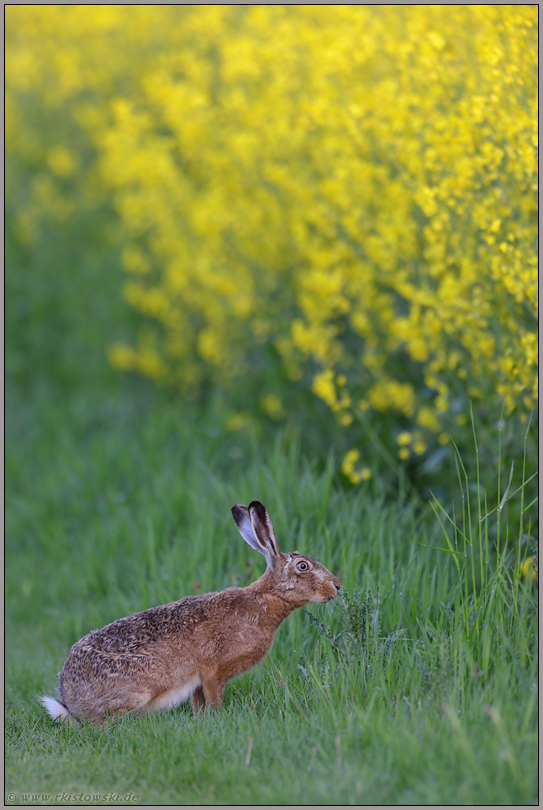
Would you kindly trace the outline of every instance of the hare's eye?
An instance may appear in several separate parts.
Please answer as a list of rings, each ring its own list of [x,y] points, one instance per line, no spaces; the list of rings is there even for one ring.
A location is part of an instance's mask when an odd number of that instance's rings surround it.
[[[309,566],[307,562],[303,561],[299,561],[296,566],[297,570],[304,572],[305,571],[309,570]]]

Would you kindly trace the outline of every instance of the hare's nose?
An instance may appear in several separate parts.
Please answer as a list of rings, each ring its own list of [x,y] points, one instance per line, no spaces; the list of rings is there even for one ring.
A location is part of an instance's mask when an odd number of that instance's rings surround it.
[[[338,592],[340,590],[341,586],[341,585],[338,579],[334,577],[333,582]]]

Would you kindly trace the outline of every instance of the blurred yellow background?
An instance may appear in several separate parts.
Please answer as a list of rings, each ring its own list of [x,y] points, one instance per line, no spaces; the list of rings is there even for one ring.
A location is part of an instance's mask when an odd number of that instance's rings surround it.
[[[223,386],[258,379],[258,401],[248,405],[276,420],[284,419],[293,390],[311,390],[327,404],[351,441],[342,469],[354,484],[369,477],[355,450],[359,420],[372,413],[392,414],[399,459],[423,455],[430,446],[444,445],[469,419],[469,403],[501,402],[523,422],[537,403],[537,6],[531,5],[7,5],[6,99],[8,161],[27,168],[28,182],[13,217],[14,232],[23,245],[37,239],[44,222],[68,229],[71,218],[105,200],[112,201],[121,225],[114,233],[122,249],[126,301],[149,320],[145,329],[110,347],[110,361],[195,397],[206,382]],[[279,366],[283,384],[268,369]]]

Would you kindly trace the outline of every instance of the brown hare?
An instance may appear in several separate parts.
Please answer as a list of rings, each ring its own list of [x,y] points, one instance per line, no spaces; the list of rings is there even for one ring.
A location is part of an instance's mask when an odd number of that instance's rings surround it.
[[[221,591],[191,596],[120,619],[85,636],[73,646],[58,678],[58,698],[40,697],[41,702],[54,720],[75,721],[86,719],[97,722],[129,712],[140,713],[170,709],[191,697],[194,712],[222,705],[225,687],[228,680],[248,670],[264,658],[272,644],[276,630],[292,611],[308,603],[323,603],[335,598],[340,588],[339,580],[320,563],[297,552],[281,553],[268,512],[260,501],[252,501],[248,507],[239,504],[232,507],[232,513],[243,539],[267,558],[267,571],[248,587],[231,587]]]

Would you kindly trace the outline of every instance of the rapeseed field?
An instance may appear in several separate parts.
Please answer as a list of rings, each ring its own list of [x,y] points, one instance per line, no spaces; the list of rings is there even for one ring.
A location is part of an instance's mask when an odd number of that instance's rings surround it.
[[[45,220],[67,222],[83,207],[112,201],[126,281],[123,294],[128,304],[144,316],[140,331],[110,345],[109,358],[117,368],[135,370],[192,398],[210,384],[236,389],[230,421],[234,430],[262,413],[280,423],[306,392],[313,392],[330,410],[343,435],[344,473],[355,484],[366,479],[372,467],[359,462],[367,418],[386,426],[391,450],[401,460],[432,455],[461,435],[469,419],[469,402],[493,419],[502,408],[523,425],[537,403],[537,7],[528,5],[377,6],[365,5],[134,6],[129,16],[122,5],[7,7],[8,153],[33,168],[26,197],[16,212],[14,227],[21,241],[32,240]]]

